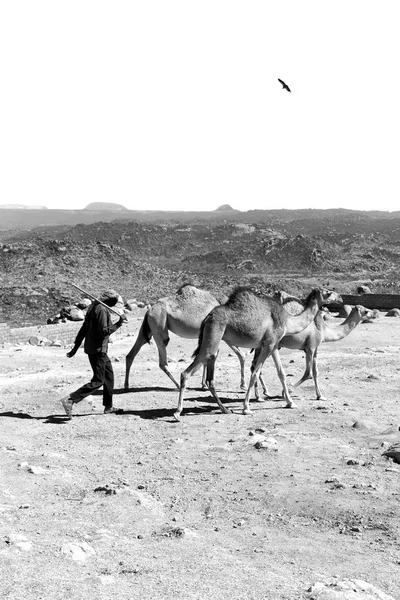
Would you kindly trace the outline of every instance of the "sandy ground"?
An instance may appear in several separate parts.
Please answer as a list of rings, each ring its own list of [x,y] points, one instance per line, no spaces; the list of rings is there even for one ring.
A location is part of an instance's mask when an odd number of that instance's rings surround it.
[[[134,340],[133,336],[113,342],[110,348],[116,375],[115,405],[124,411],[119,415],[102,415],[101,396],[95,395],[79,404],[71,421],[65,420],[59,399],[90,378],[89,363],[81,350],[72,360],[65,357],[66,349],[25,346],[1,348],[0,438],[0,596],[11,600],[104,599],[254,599],[293,600],[309,598],[309,586],[330,576],[356,577],[400,598],[399,466],[381,453],[399,439],[399,320],[382,317],[377,323],[360,325],[347,339],[321,347],[319,360],[321,384],[327,400],[316,401],[312,382],[305,383],[293,396],[299,408],[288,411],[278,399],[252,404],[253,416],[242,416],[237,358],[222,346],[217,371],[217,388],[232,414],[222,416],[207,392],[200,391],[198,374],[190,382],[182,422],[172,420],[179,393],[159,368],[155,345],[144,347],[133,365],[130,392],[123,393],[124,359]],[[188,363],[196,342],[171,337],[169,349],[171,371],[178,375]],[[283,350],[283,363],[291,382],[302,375],[304,363],[302,352]],[[270,363],[264,369],[271,391],[278,393],[281,387]],[[259,449],[254,446],[260,435],[268,439],[268,447]]]

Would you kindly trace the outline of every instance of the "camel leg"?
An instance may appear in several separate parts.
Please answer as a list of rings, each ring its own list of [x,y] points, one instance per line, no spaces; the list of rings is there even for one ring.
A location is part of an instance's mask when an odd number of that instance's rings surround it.
[[[184,395],[185,393],[187,380],[204,364],[204,360],[201,356],[197,356],[187,369],[182,372],[180,380],[181,382],[179,390],[179,395],[178,406],[174,414],[175,421],[180,421],[182,411],[183,407]]]
[[[299,386],[305,381],[312,378],[311,374],[311,370],[313,359],[314,352],[310,349],[309,348],[305,350],[306,354],[306,367],[303,375],[300,380],[293,385],[293,389],[298,387]]]
[[[183,406],[184,395],[188,378],[192,376],[202,365],[207,365],[207,385],[214,376],[214,367],[215,361],[218,355],[218,348],[225,330],[225,324],[215,326],[213,322],[208,321],[206,316],[204,328],[200,334],[201,341],[199,346],[195,352],[195,357],[193,361],[186,370],[182,372],[181,376],[179,397],[177,410],[174,414],[175,419],[179,422]],[[212,389],[210,390],[223,412],[227,412],[216,394],[214,395]],[[212,381],[212,387],[214,386]]]
[[[206,381],[208,388],[211,393],[213,397],[217,402],[220,408],[222,413],[227,414],[232,412],[224,406],[221,401],[215,389],[214,383],[215,361],[216,363],[217,354],[210,357],[207,363],[207,377]]]
[[[292,400],[290,396],[289,390],[287,385],[286,376],[283,369],[279,352],[276,348],[272,353],[272,357],[274,361],[278,376],[281,382],[283,389],[283,396],[286,401],[286,408],[296,408],[297,406]]]
[[[315,388],[317,396],[317,400],[323,400],[325,399],[321,393],[318,383],[318,377],[317,356],[317,351],[315,351],[312,361],[312,371],[314,380]]]
[[[129,391],[129,376],[132,363],[138,353],[144,344],[149,343],[149,339],[146,338],[143,332],[143,324],[140,329],[135,343],[130,351],[126,357],[126,367],[125,380],[124,385],[125,391]]]
[[[271,346],[266,346],[255,350],[254,355],[253,361],[251,367],[251,375],[249,384],[244,401],[242,414],[247,415],[251,415],[252,413],[249,406],[251,391],[256,382],[259,375],[261,369],[264,363],[267,358],[271,353],[273,349]]]
[[[244,390],[246,389],[245,378],[245,356],[241,350],[237,347],[230,344],[226,342],[227,344],[236,355],[238,357],[240,364],[240,368],[241,378],[240,387],[243,391]]]
[[[170,371],[168,367],[167,351],[166,349],[168,342],[169,344],[168,330],[163,332],[164,335],[158,332],[154,334],[154,340],[157,346],[159,357],[159,366],[162,371],[166,374],[179,390],[179,384]]]
[[[265,383],[260,370],[255,380],[254,385],[255,398],[257,402],[261,402],[265,399],[260,396],[260,392],[259,390],[260,386],[266,391]],[[260,350],[255,348],[254,353],[253,360],[252,362],[251,369],[254,370],[258,356],[259,356]]]
[[[254,386],[255,394],[256,401],[261,402],[269,398],[273,398],[273,396],[270,396],[262,374],[262,370],[260,369],[256,378]],[[254,354],[252,366],[255,365],[260,352],[260,349],[255,349]],[[263,399],[260,395],[259,387],[262,387],[264,396]]]
[[[201,386],[203,390],[208,389],[207,382],[206,384],[207,374],[207,368],[205,363],[203,366],[203,372],[202,377]]]
[[[260,369],[257,379],[256,379],[254,388],[255,390],[255,395],[256,401],[261,402],[262,402],[269,399],[275,398],[277,396],[274,396],[269,393],[261,370]],[[262,389],[263,396],[260,395],[260,391],[259,390],[261,387]]]

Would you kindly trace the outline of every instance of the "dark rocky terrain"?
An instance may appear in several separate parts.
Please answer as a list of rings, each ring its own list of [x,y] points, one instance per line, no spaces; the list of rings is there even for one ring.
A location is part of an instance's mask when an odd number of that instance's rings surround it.
[[[240,283],[268,292],[281,288],[298,295],[316,284],[326,284],[345,292],[355,292],[358,283],[366,283],[372,290],[398,293],[400,214],[394,213],[337,210],[253,211],[218,210],[211,213],[137,213],[130,211],[114,215],[118,220],[102,219],[109,212],[73,211],[45,211],[59,213],[59,224],[28,228],[10,226],[0,231],[0,271],[2,282],[0,293],[0,320],[16,324],[43,322],[66,304],[76,300],[76,294],[69,283],[73,282],[95,293],[110,285],[119,289],[124,297],[149,302],[174,291],[185,281],[209,288],[227,292]],[[80,212],[83,222],[85,215],[98,215],[95,223],[64,224],[65,212]],[[18,211],[35,215],[42,211]],[[133,213],[136,219],[125,218]],[[2,210],[0,216],[10,211]]]

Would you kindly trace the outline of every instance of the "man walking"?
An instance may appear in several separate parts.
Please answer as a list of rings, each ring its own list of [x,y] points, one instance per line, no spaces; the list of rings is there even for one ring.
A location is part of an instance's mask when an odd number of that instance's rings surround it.
[[[107,354],[110,335],[116,331],[127,319],[123,315],[114,325],[111,320],[110,311],[104,306],[95,300],[88,310],[83,324],[77,335],[74,345],[71,351],[67,353],[67,357],[73,358],[84,339],[84,351],[87,355],[93,371],[92,380],[61,400],[68,419],[71,418],[73,405],[103,386],[103,399],[104,413],[108,414],[117,412],[113,406],[114,374],[110,359]],[[99,299],[109,307],[115,306],[120,298],[119,294],[112,288],[103,293]]]

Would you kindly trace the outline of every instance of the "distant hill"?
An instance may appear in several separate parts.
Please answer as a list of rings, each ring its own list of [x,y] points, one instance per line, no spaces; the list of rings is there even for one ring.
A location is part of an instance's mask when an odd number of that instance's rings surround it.
[[[89,211],[126,211],[129,209],[127,209],[122,205],[114,203],[98,202],[94,202],[89,204],[82,210]]]
[[[4,205],[0,205],[0,210],[47,210],[47,207],[39,205],[27,206],[28,205],[16,204],[6,204]]]
[[[229,204],[225,204],[220,206],[216,209],[215,208],[215,212],[238,212],[237,209],[233,209]]]

